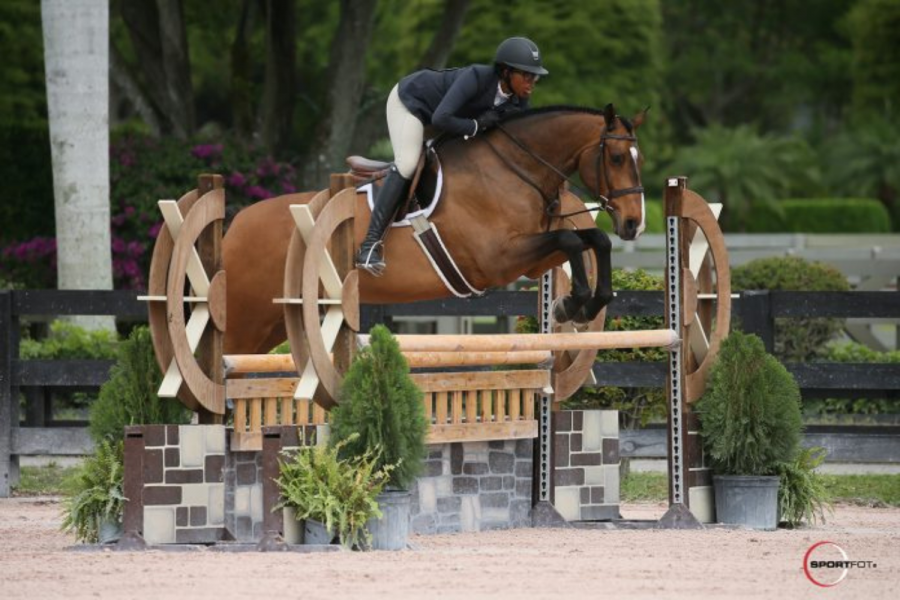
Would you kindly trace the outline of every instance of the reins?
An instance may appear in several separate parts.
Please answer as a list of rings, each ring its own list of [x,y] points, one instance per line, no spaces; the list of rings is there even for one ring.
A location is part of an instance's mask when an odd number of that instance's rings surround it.
[[[607,196],[600,193],[601,177],[610,186],[603,157],[605,152],[605,144],[607,139],[623,140],[637,142],[636,137],[611,134],[605,127],[599,143],[595,167],[597,186],[596,193],[592,193],[576,183],[568,176],[555,166],[537,154],[509,132],[502,124],[497,124],[497,128],[520,149],[541,164],[549,169],[574,188],[599,205],[595,208],[589,208],[569,213],[553,214],[560,204],[558,197],[554,198],[549,197],[539,185],[525,172],[517,165],[511,161],[493,145],[489,137],[484,138],[491,148],[510,170],[539,193],[544,201],[546,214],[551,218],[564,218],[597,210],[602,210],[610,213],[615,210],[609,205],[611,200],[624,195],[643,192],[643,186],[635,186],[618,190],[609,190]]]

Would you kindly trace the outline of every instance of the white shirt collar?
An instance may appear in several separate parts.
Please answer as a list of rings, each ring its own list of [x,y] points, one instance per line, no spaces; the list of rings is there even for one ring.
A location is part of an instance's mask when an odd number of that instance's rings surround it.
[[[497,106],[507,101],[513,95],[512,92],[508,93],[504,93],[500,82],[498,82],[497,92],[494,99],[494,106]]]

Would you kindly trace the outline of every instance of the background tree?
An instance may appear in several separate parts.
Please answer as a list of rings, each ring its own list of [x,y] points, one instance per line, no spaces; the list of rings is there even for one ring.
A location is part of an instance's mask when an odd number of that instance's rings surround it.
[[[894,119],[886,118],[874,112],[854,118],[850,126],[835,137],[832,142],[824,148],[825,161],[830,165],[827,176],[831,189],[849,196],[864,196],[877,198],[884,203],[891,215],[894,231],[900,229],[900,147],[900,124]]]
[[[261,129],[263,146],[273,155],[283,153],[288,147],[292,131],[294,100],[295,64],[296,44],[295,3],[281,0],[266,0],[266,48],[265,81],[261,112]]]
[[[376,0],[341,0],[339,25],[331,43],[329,66],[324,75],[328,83],[325,95],[325,108],[315,134],[316,146],[308,155],[306,160],[307,166],[315,169],[310,175],[318,184],[323,185],[328,174],[343,168],[343,162],[348,152],[355,130],[357,113],[363,94],[365,82],[365,59],[373,29]]]
[[[43,27],[47,98],[53,170],[57,243],[58,285],[59,289],[112,289],[110,223],[108,101],[108,42],[109,20],[108,5],[105,0],[42,0],[41,7]],[[93,327],[111,327],[113,321],[108,317],[81,317],[80,324]]]
[[[900,3],[894,0],[860,0],[848,14],[847,24],[853,47],[853,105],[858,110],[874,110],[884,114],[893,114],[896,121],[898,112],[897,101],[900,96],[900,43],[897,36],[900,31]]]
[[[851,86],[850,45],[841,30],[841,20],[855,0],[735,0],[725,3],[706,2],[702,0],[683,0],[662,4],[663,19],[666,24],[665,43],[668,64],[666,68],[666,88],[670,93],[667,110],[674,122],[676,137],[681,141],[690,140],[690,131],[712,124],[732,126],[744,123],[754,123],[769,131],[833,117],[846,104],[846,91]]]
[[[690,174],[690,184],[693,189],[702,190],[708,200],[722,202],[724,206],[722,218],[727,231],[744,231],[753,207],[765,206],[780,214],[777,199],[791,196],[796,189],[814,190],[819,178],[814,156],[808,145],[801,138],[776,136],[772,134],[759,134],[750,126],[741,126],[731,129],[716,125],[697,131],[695,144],[685,147],[678,152],[670,168],[670,172]]]
[[[117,45],[113,45],[114,66],[127,72],[118,76],[124,81],[127,77],[137,83],[133,86],[124,86],[122,92],[131,95],[132,102],[142,112],[152,111],[151,128],[158,127],[160,133],[174,136],[179,139],[186,139],[195,131],[195,112],[190,60],[182,4],[182,0],[120,0],[116,4],[129,36],[134,55],[134,62],[129,62],[120,52]]]

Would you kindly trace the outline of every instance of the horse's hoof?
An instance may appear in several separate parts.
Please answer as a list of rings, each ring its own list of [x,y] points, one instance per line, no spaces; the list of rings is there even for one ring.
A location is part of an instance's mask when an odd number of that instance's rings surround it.
[[[592,320],[587,313],[586,308],[581,308],[577,313],[573,319],[573,324],[576,330],[581,331],[588,329]]]
[[[563,324],[569,322],[571,318],[566,310],[564,302],[565,298],[558,298],[551,304],[551,311],[555,324]]]

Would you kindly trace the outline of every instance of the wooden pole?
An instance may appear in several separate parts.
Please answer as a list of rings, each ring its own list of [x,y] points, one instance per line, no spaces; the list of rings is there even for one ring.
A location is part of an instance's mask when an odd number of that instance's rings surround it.
[[[427,368],[504,365],[533,365],[552,360],[552,352],[544,350],[514,352],[416,352],[404,353],[410,368]],[[262,373],[295,372],[296,368],[292,356],[288,354],[248,354],[244,355],[224,355],[224,363],[226,375],[249,373]]]
[[[679,342],[679,336],[670,329],[654,330],[543,334],[454,335],[396,335],[401,351],[406,352],[506,352],[540,350],[559,351],[585,349],[613,349],[655,347],[670,347]],[[368,336],[359,335],[361,345],[368,344]]]

